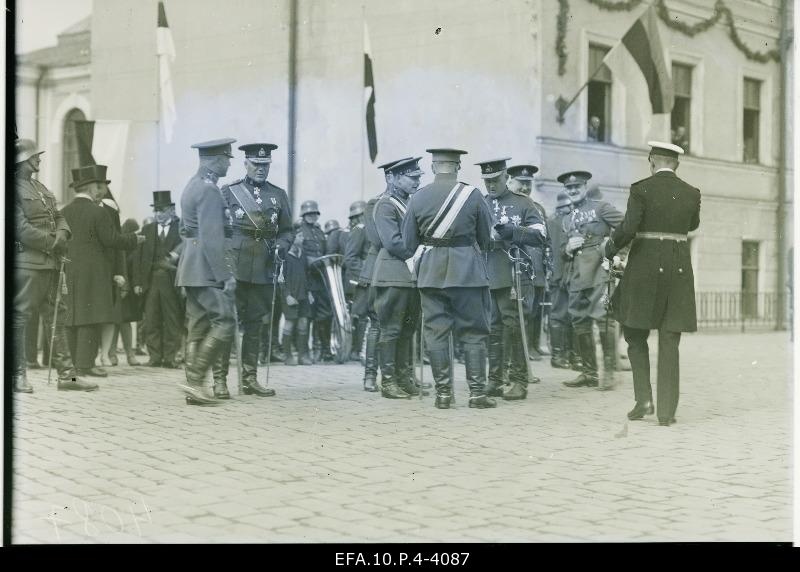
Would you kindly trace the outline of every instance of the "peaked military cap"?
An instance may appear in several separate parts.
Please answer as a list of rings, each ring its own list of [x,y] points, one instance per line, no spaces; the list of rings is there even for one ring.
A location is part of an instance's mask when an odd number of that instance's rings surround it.
[[[648,141],[647,144],[651,147],[650,154],[653,155],[659,155],[677,159],[680,155],[684,154],[684,150],[680,147],[674,144],[656,141]]]
[[[562,191],[558,192],[557,197],[556,208],[561,207],[568,206],[572,203],[566,192]]]
[[[476,163],[475,164],[481,167],[481,178],[486,179],[493,178],[499,176],[502,172],[506,170],[507,165],[507,161],[511,159],[510,157],[494,159]]]
[[[255,143],[238,146],[238,149],[244,151],[246,159],[247,159],[254,163],[264,164],[271,163],[271,152],[279,147],[277,145],[268,143]]]
[[[593,175],[587,171],[570,171],[562,174],[556,179],[567,187],[585,184]]]
[[[175,204],[172,200],[170,190],[162,190],[158,191],[153,191],[153,202],[150,206],[154,207],[155,209],[162,208],[170,206],[174,206]]]
[[[466,151],[449,148],[431,148],[426,150],[426,152],[431,153],[433,162],[441,161],[446,162],[460,162],[460,155],[468,153]]]
[[[191,147],[199,150],[199,156],[203,157],[204,156],[227,155],[229,158],[233,158],[231,147],[232,143],[236,142],[236,139],[230,138],[220,139],[193,144]]]
[[[413,157],[405,157],[407,158],[400,159],[396,159],[378,166],[379,169],[383,169],[384,171],[388,171],[389,168],[399,162],[404,161],[405,161],[412,158]]]
[[[15,141],[16,161],[14,162],[19,163],[25,161],[33,156],[42,154],[44,151],[39,150],[35,142],[29,139],[19,139]]]
[[[352,203],[349,208],[349,214],[348,218],[352,218],[360,215],[365,214],[366,202],[362,200],[359,200]]]
[[[522,164],[520,165],[515,165],[507,168],[507,172],[510,177],[522,180],[533,180],[533,175],[539,171],[538,166],[527,164]]]
[[[107,184],[111,182],[107,178],[107,166],[101,165],[90,165],[71,170],[73,181],[70,185],[71,187],[76,188],[94,182],[104,182]]]
[[[419,162],[422,158],[420,157],[403,159],[395,163],[386,169],[386,171],[394,175],[406,175],[411,177],[420,176],[424,173],[419,167]]]

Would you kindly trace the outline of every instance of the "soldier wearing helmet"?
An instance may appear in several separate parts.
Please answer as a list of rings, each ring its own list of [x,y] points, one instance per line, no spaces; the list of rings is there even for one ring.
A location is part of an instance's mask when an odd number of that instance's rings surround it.
[[[364,217],[366,201],[361,200],[351,203],[349,211],[349,235],[345,250],[345,288],[351,288],[353,293],[350,312],[352,323],[353,338],[351,355],[349,356],[351,361],[359,361],[361,349],[367,324],[367,287],[360,284],[359,279],[369,248],[369,243],[366,239]]]
[[[572,202],[565,191],[560,191],[557,196],[557,200],[555,212],[547,221],[547,230],[551,245],[552,267],[552,273],[550,279],[551,306],[549,317],[551,348],[552,346],[551,366],[555,368],[570,369],[571,365],[570,356],[570,350],[572,346],[572,330],[568,313],[568,280],[570,259],[565,255],[566,236],[564,218],[571,212]]]

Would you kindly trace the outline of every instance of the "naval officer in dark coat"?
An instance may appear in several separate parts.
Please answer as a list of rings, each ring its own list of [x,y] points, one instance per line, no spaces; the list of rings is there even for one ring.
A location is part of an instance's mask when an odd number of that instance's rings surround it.
[[[677,177],[676,172],[683,149],[673,144],[651,141],[649,160],[652,176],[634,183],[631,187],[625,218],[606,245],[605,254],[610,259],[621,249],[632,242],[624,274],[612,298],[615,318],[622,324],[633,374],[636,405],[628,414],[629,419],[641,419],[644,415],[653,413],[648,340],[650,329],[658,329],[657,414],[660,425],[674,424],[679,395],[679,345],[681,333],[697,331],[693,270],[686,233],[698,229],[701,200],[700,191]]]
[[[186,383],[178,386],[185,392],[187,403],[194,405],[215,405],[221,402],[206,388],[205,379],[211,366],[222,352],[231,344],[235,331],[235,294],[236,283],[226,237],[231,235],[231,215],[217,182],[219,178],[226,175],[232,158],[231,144],[236,140],[229,138],[191,145],[199,152],[200,166],[181,194],[181,235],[184,241],[177,268],[176,285],[185,289],[188,324],[187,344],[194,348],[185,368]]]
[[[240,146],[245,155],[246,176],[222,187],[221,191],[230,213],[232,225],[231,254],[236,284],[236,306],[242,334],[241,359],[242,390],[245,395],[253,394],[263,397],[275,396],[275,389],[262,387],[257,380],[258,353],[261,346],[262,322],[270,319],[274,281],[280,265],[275,256],[284,257],[293,240],[291,211],[286,192],[267,181],[271,162],[271,153],[279,146],[269,143],[253,143]],[[219,398],[228,399],[227,378],[231,347],[226,347],[220,354],[213,367],[214,393]]]
[[[497,403],[486,395],[486,343],[490,328],[490,307],[489,280],[485,257],[490,238],[492,220],[488,207],[479,190],[457,180],[457,173],[460,168],[460,157],[465,151],[450,149],[427,149],[432,155],[434,182],[418,190],[409,201],[401,232],[407,252],[415,252],[410,262],[416,274],[424,320],[424,333],[436,390],[435,407],[449,409],[452,399],[452,362],[450,352],[450,335],[454,344],[463,343],[466,372],[470,393],[469,408],[492,408]]]
[[[397,162],[386,170],[389,176],[389,192],[378,200],[375,206],[374,217],[376,229],[381,241],[381,248],[376,259],[372,285],[375,289],[375,308],[381,327],[379,351],[381,375],[381,392],[384,397],[393,399],[406,398],[420,393],[414,382],[412,359],[412,341],[419,322],[420,302],[414,279],[405,261],[413,256],[414,252],[407,251],[401,232],[401,225],[407,209],[407,203],[417,190],[423,172],[418,165],[421,156]]]

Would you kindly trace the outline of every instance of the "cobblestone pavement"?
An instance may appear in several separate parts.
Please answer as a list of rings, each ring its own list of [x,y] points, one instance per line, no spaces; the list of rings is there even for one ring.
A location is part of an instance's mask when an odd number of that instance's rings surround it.
[[[789,342],[786,333],[685,335],[682,341],[682,393],[675,426],[659,427],[654,417],[628,423],[625,415],[633,403],[630,372],[618,374],[622,382],[615,392],[563,388],[560,382],[575,375],[540,362],[534,366],[544,382],[533,386],[526,401],[502,402],[493,410],[469,410],[462,366],[457,371],[457,403],[453,410],[435,410],[432,395],[421,400],[395,401],[362,391],[358,364],[304,367],[272,366],[270,385],[278,391],[275,398],[240,396],[218,408],[187,407],[175,386],[183,371],[119,366],[95,393],[57,392],[40,370],[29,373],[36,393],[16,396],[13,506],[13,543],[198,542],[340,542],[721,541],[791,541],[791,392]]]

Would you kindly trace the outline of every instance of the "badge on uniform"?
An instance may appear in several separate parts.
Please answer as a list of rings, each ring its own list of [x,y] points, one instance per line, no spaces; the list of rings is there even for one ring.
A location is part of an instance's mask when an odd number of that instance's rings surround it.
[[[275,197],[270,197],[270,199],[273,205],[277,205],[277,201]]]
[[[261,205],[263,201],[262,200],[260,197],[258,197],[255,202],[260,205]]]
[[[238,219],[242,219],[244,217],[245,213],[241,208],[237,208],[234,214]]]
[[[521,217],[518,215],[513,215],[511,218],[511,222],[515,225],[519,225],[521,222]]]
[[[271,215],[270,220],[273,225],[277,223],[278,215],[277,213],[273,212]]]

